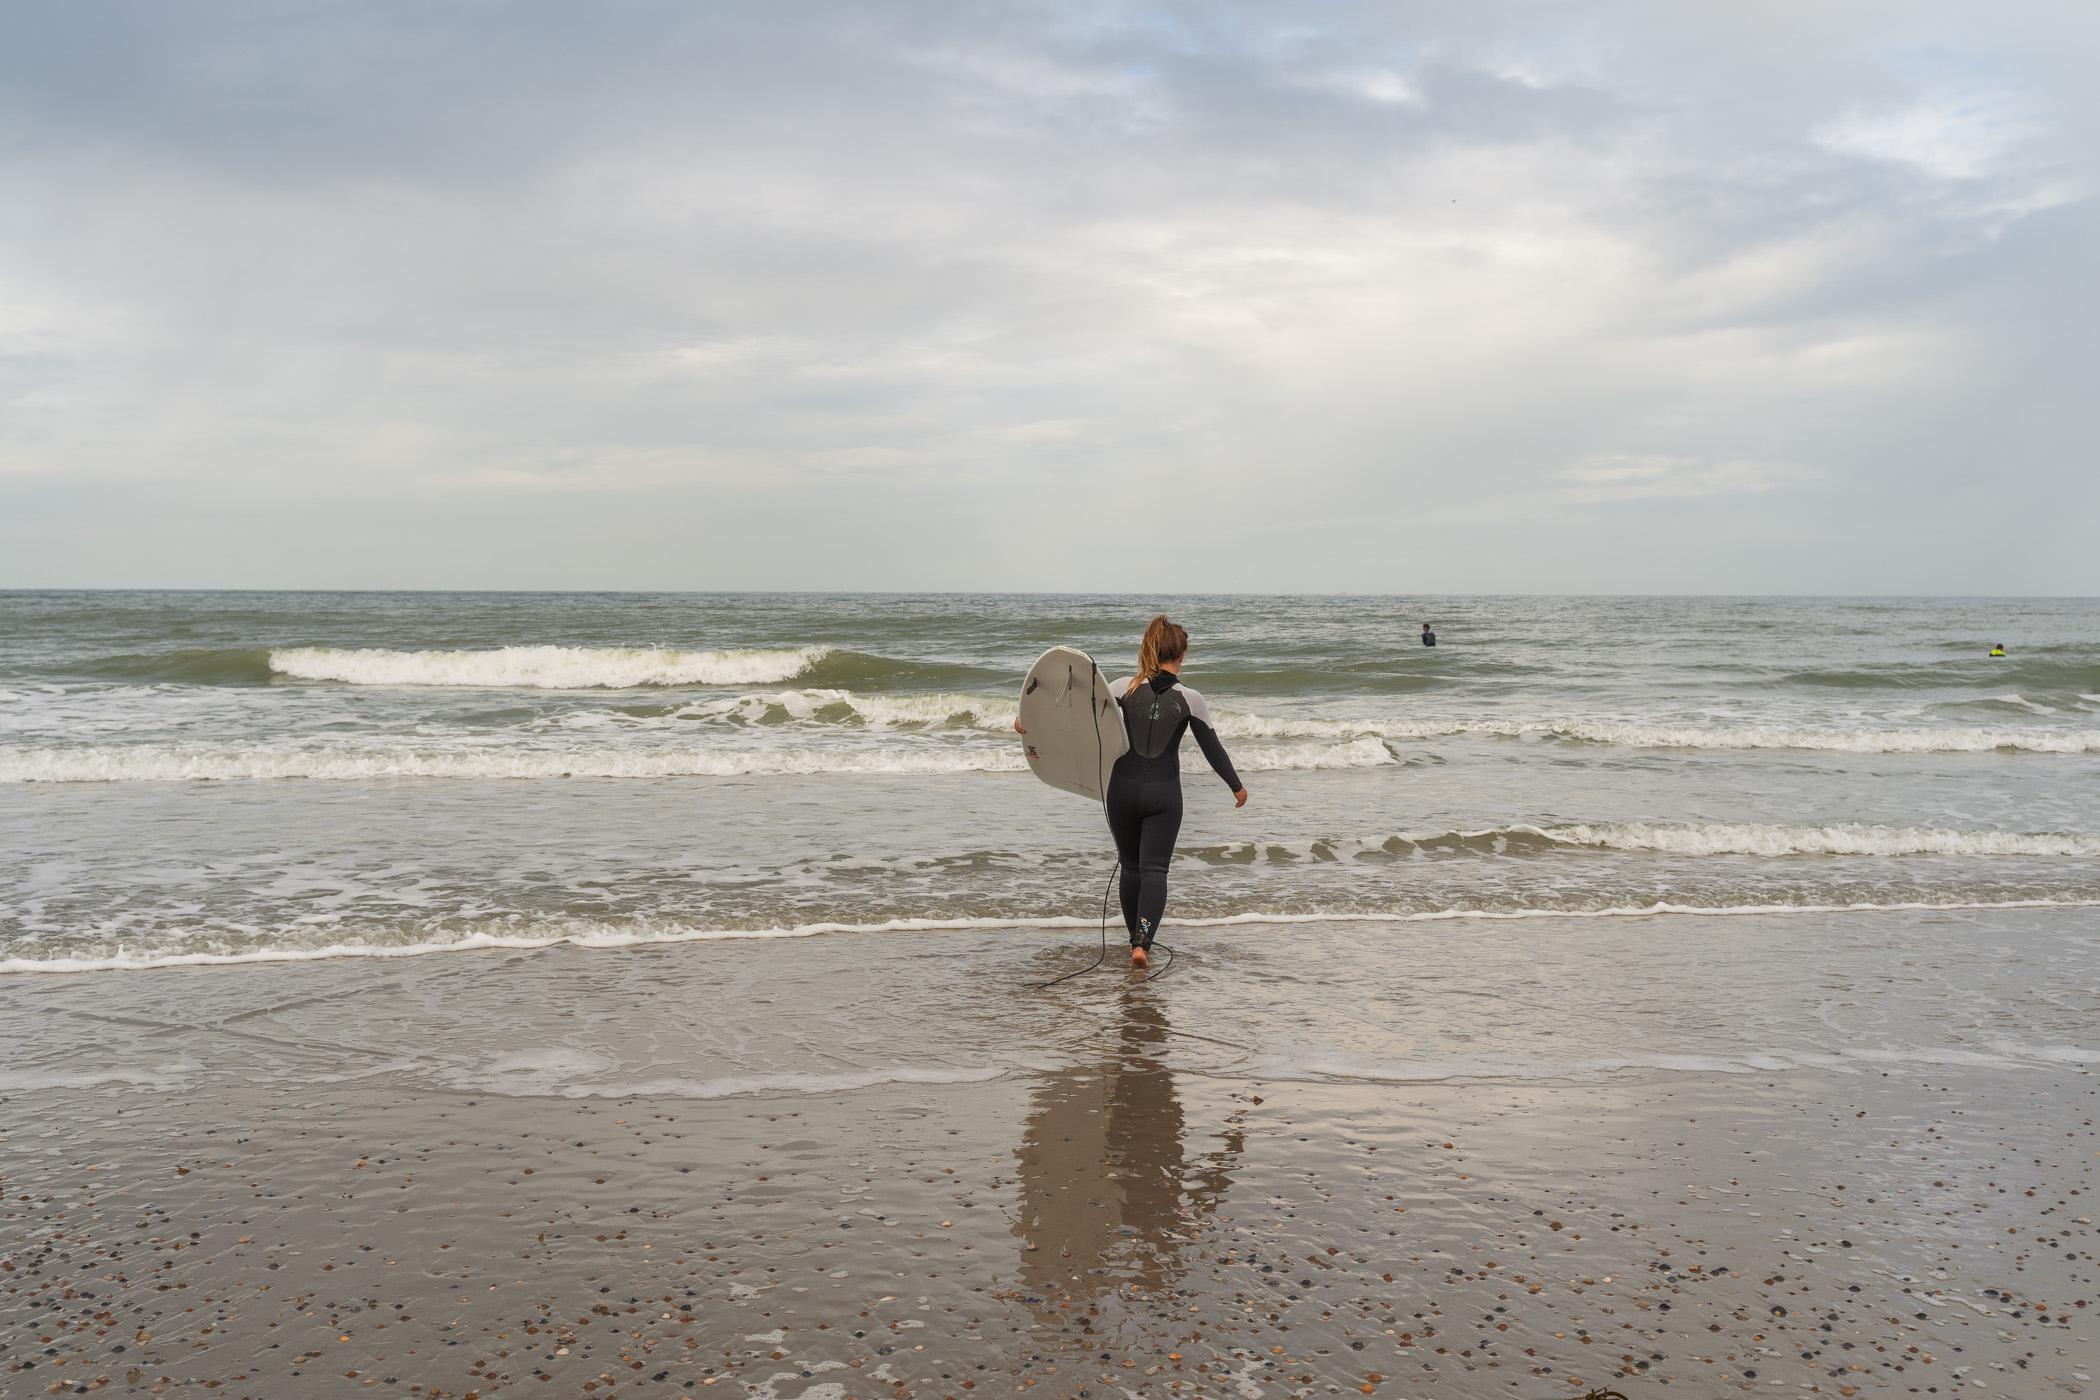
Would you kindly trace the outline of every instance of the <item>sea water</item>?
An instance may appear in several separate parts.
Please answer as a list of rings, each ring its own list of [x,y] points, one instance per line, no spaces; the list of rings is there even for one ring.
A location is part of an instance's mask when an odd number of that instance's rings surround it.
[[[0,969],[15,973],[136,967],[419,954],[566,942],[613,950],[648,942],[817,936],[845,939],[1052,927],[1092,940],[1114,858],[1098,808],[1032,780],[1011,727],[1021,675],[1046,646],[1073,643],[1124,675],[1147,617],[1164,607],[1192,633],[1186,680],[1202,689],[1253,798],[1242,811],[1187,744],[1185,821],[1166,928],[1361,926],[1372,956],[1424,925],[1681,919],[1703,930],[1734,914],[1874,918],[1892,911],[2100,905],[2100,604],[2092,600],[969,596],[0,592]]]

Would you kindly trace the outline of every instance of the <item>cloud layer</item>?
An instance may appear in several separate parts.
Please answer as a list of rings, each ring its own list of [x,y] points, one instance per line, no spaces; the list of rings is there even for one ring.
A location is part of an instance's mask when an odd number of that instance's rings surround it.
[[[519,5],[146,3],[12,7],[0,39],[0,585],[2100,592],[2100,487],[2095,487],[2096,98],[2079,65],[2100,29],[2085,6],[1992,15],[1966,7],[1472,6]]]

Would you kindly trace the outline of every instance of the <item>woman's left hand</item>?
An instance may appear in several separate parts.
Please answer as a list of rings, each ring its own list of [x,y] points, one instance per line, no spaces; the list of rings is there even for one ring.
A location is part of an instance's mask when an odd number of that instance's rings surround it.
[[[1248,801],[1249,795],[1248,790],[1243,787],[1234,793],[1236,809],[1244,807]]]
[[[1018,734],[1025,734],[1025,731],[1018,717],[1013,723],[1014,732]]]

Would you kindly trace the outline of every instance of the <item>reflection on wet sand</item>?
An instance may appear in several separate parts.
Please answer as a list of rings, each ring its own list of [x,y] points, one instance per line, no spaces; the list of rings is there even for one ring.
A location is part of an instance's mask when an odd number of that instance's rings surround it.
[[[1024,1285],[1048,1310],[1061,1311],[1060,1303],[1096,1299],[1130,1284],[1149,1290],[1171,1286],[1187,1268],[1182,1252],[1195,1239],[1196,1227],[1219,1207],[1244,1141],[1236,1128],[1220,1135],[1217,1149],[1189,1158],[1184,1117],[1173,1074],[1159,1056],[1170,1029],[1156,992],[1139,985],[1126,990],[1110,1021],[1103,1059],[1045,1075],[1035,1090],[1020,1149],[1020,1207],[1015,1233],[1023,1242],[1019,1272]]]

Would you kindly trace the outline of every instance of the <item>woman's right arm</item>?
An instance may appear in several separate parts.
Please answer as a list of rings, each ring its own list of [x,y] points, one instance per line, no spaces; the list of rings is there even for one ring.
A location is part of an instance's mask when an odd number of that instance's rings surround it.
[[[1200,693],[1183,685],[1181,689],[1189,707],[1190,719],[1189,723],[1210,766],[1234,793],[1236,807],[1243,807],[1249,797],[1211,721],[1206,701]]]

